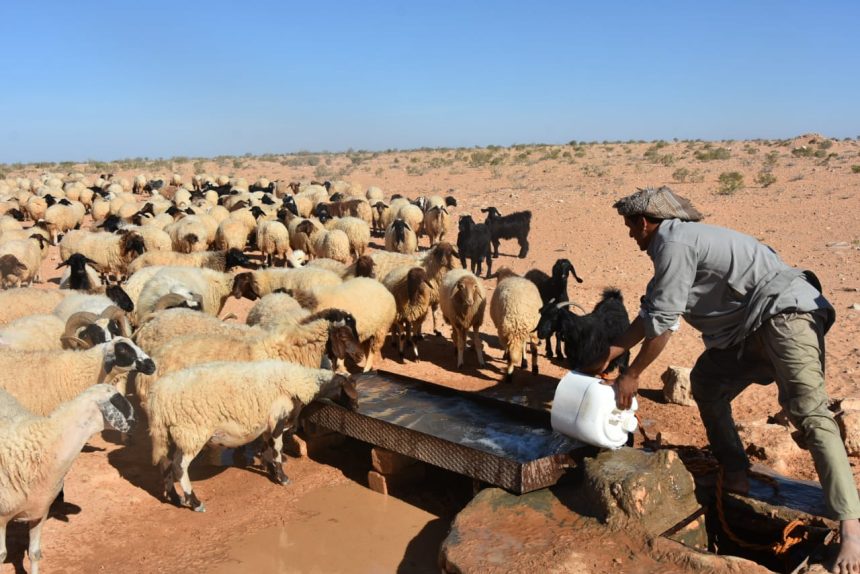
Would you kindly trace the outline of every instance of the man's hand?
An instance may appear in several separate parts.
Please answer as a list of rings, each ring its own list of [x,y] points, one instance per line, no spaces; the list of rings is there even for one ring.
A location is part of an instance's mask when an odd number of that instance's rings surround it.
[[[615,382],[616,388],[616,404],[619,409],[624,410],[631,408],[633,398],[637,392],[639,384],[639,378],[632,373],[626,372],[618,377]]]

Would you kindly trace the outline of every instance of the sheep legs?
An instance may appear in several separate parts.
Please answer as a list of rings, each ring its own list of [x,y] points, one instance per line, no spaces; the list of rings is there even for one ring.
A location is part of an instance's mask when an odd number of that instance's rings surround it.
[[[371,336],[363,345],[364,349],[363,349],[365,356],[365,365],[362,372],[369,372],[372,368],[374,356],[375,352],[374,345],[376,338],[375,336]]]
[[[6,537],[6,524],[8,524],[4,522],[0,524],[0,566],[5,562],[7,556]]]
[[[263,453],[263,459],[267,466],[271,477],[274,482],[281,485],[287,485],[290,481],[283,469],[282,451],[283,449],[283,436],[286,425],[286,419],[281,419],[276,424],[272,432],[265,437],[268,447]]]
[[[192,489],[192,485],[189,477],[188,468],[195,455],[188,453],[183,453],[179,449],[176,454],[180,460],[179,465],[179,479],[180,485],[183,491],[183,498],[182,505],[186,506],[197,512],[205,512],[205,506],[196,496]]]
[[[484,366],[484,361],[482,351],[482,344],[479,335],[479,330],[477,326],[474,326],[472,334],[472,342],[476,352],[477,356],[477,361],[479,366]],[[465,343],[465,332],[464,334],[463,343]]]
[[[28,552],[31,568],[30,570],[31,574],[39,574],[39,562],[42,558],[41,547],[41,536],[42,528],[47,518],[47,514],[32,524],[29,531],[29,541]]]

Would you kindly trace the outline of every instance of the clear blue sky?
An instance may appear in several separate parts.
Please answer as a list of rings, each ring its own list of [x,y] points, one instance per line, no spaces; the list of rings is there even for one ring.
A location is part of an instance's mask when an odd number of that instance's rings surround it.
[[[860,136],[860,1],[718,1],[572,1],[316,2],[16,1],[0,3],[0,163],[150,157],[233,155],[327,150],[444,147],[583,140],[698,138],[707,139],[783,138],[814,131],[833,137]]]

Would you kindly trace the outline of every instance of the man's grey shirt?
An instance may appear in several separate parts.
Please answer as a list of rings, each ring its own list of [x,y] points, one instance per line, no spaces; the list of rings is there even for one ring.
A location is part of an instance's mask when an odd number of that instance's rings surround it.
[[[774,250],[750,236],[725,228],[673,219],[663,221],[655,232],[647,251],[654,264],[655,273],[648,285],[641,306],[640,314],[644,322],[646,338],[654,338],[676,325],[681,316],[701,333],[706,348],[726,348],[741,342],[768,318],[786,310],[805,312],[826,309],[829,316],[828,326],[832,323],[833,309],[824,297],[806,281],[802,271],[789,266],[781,260]]]

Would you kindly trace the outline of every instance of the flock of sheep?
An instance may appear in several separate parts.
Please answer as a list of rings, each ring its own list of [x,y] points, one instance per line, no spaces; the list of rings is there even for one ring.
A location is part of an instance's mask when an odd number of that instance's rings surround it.
[[[53,500],[62,492],[63,478],[86,440],[108,426],[127,434],[137,419],[126,397],[132,390],[148,420],[153,464],[158,468],[167,501],[204,511],[188,477],[188,465],[207,443],[236,448],[262,437],[259,453],[273,481],[287,483],[281,451],[283,435],[294,430],[303,407],[316,399],[329,399],[354,408],[358,394],[346,368],[347,359],[369,371],[389,335],[401,354],[418,360],[423,323],[429,314],[436,334],[438,309],[451,328],[458,369],[463,366],[468,336],[479,366],[484,364],[480,331],[488,301],[479,265],[486,258],[490,277],[493,246],[497,257],[499,239],[518,239],[521,258],[527,253],[531,212],[502,215],[491,206],[484,224],[462,215],[457,246],[446,241],[454,197],[385,198],[380,189],[344,182],[258,182],[198,175],[187,185],[178,174],[165,181],[139,176],[132,181],[105,175],[88,184],[82,174],[46,175],[38,179],[0,180],[0,316],[0,462],[0,564],[5,558],[5,528],[10,519],[29,522],[31,572],[38,572],[41,529]],[[505,378],[509,382],[530,348],[533,372],[537,373],[538,332],[548,340],[552,333],[565,342],[569,358],[579,343],[567,299],[567,279],[574,266],[562,258],[549,275],[534,269],[524,278],[503,267],[492,276],[498,281],[488,306],[507,359]],[[32,287],[50,247],[59,247],[60,290]],[[244,325],[218,317],[229,297],[255,300]],[[385,250],[368,251],[373,235],[384,238]],[[418,250],[424,235],[429,245]]]

